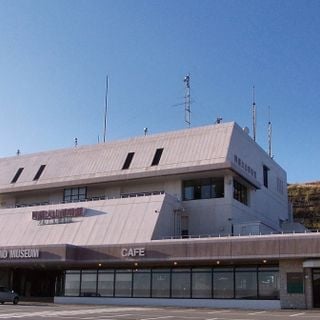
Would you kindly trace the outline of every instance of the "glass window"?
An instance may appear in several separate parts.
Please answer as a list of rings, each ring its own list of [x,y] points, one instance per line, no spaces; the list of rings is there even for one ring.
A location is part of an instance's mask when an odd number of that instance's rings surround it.
[[[169,298],[170,296],[170,272],[165,272],[157,271],[152,273],[152,297],[158,297]]]
[[[102,271],[98,273],[98,295],[103,296],[113,296],[114,292],[114,272],[113,270],[111,271]]]
[[[256,270],[248,271],[241,271],[237,270],[235,274],[235,280],[236,278],[235,284],[236,284],[235,288],[236,298],[245,299],[256,299],[257,297],[257,272]]]
[[[131,270],[126,271],[118,270],[116,271],[115,280],[115,296],[118,297],[131,297],[132,285],[132,274]]]
[[[79,188],[73,188],[65,189],[64,192],[63,201],[66,202],[72,202],[81,201],[86,199],[87,188],[85,187],[81,187]]]
[[[259,298],[268,299],[279,299],[280,284],[279,273],[278,271],[259,271],[258,276],[258,286]]]
[[[133,276],[133,297],[150,297],[151,279],[151,274],[150,270],[137,270],[139,271],[134,271]]]
[[[212,273],[210,269],[207,271],[198,271],[198,272],[193,270],[192,275],[192,298],[211,298],[212,296]]]
[[[213,284],[214,288],[213,297],[216,298],[220,298],[225,299],[234,298],[234,274],[232,270],[231,272],[225,271],[214,271],[213,278]]]
[[[65,278],[65,296],[79,296],[80,284],[80,270],[78,271],[66,271]]]
[[[201,179],[186,181],[183,182],[183,200],[193,200],[202,199],[219,198],[224,197],[224,178],[207,178],[205,179]]]
[[[266,166],[264,164],[263,169],[263,183],[266,188],[268,188],[268,173],[270,169]]]
[[[176,270],[172,270],[172,298],[190,298],[191,296],[190,287],[191,289],[190,282],[190,270],[188,269],[180,269]]]
[[[234,191],[233,196],[235,200],[236,200],[246,205],[248,205],[248,192],[246,187],[237,181],[235,180],[233,181]]]
[[[81,284],[81,296],[94,296],[96,295],[97,277],[97,271],[91,270],[84,270],[82,271]]]

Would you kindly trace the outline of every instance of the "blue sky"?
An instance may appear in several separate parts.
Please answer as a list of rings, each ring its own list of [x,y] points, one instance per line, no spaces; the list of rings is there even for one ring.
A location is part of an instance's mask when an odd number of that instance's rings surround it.
[[[220,115],[224,121],[236,121],[242,126],[252,127],[251,120],[252,86],[256,87],[257,121],[257,141],[267,151],[267,138],[268,106],[270,106],[273,129],[273,151],[275,159],[287,172],[289,182],[320,180],[320,145],[319,141],[320,103],[320,0],[247,1],[183,0],[115,0],[111,1],[35,0],[0,0],[0,157],[13,156],[19,148],[23,154],[73,146],[75,136],[81,145],[96,143],[102,139],[105,86],[105,76],[109,76],[109,105],[107,139],[112,140],[142,135],[144,127],[148,127],[150,133],[154,133],[185,128],[183,107],[172,106],[183,102],[184,90],[183,78],[187,72],[191,74],[192,113],[191,117],[192,127],[214,123]]]

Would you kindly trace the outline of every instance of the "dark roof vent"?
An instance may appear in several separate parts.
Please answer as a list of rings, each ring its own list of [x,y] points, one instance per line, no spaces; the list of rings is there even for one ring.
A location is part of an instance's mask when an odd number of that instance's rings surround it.
[[[16,173],[11,182],[12,183],[18,182],[17,181],[19,178],[21,174],[24,169],[25,168],[19,168]]]
[[[159,148],[157,149],[152,162],[151,166],[155,166],[159,164],[163,151],[163,148]]]
[[[128,153],[125,161],[123,165],[122,170],[128,169],[130,167],[132,160],[134,156],[134,152],[129,152],[131,153]]]
[[[33,181],[35,181],[39,179],[46,166],[47,165],[41,165],[39,169],[34,177]]]

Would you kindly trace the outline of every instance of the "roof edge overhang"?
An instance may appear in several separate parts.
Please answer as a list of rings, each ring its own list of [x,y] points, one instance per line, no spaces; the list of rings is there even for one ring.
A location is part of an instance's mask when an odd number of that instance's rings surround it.
[[[9,187],[0,188],[0,194],[11,194],[26,191],[34,191],[47,189],[52,189],[69,187],[82,185],[86,185],[102,183],[106,183],[119,182],[131,180],[139,180],[147,178],[153,178],[186,174],[220,170],[231,169],[238,174],[240,174],[233,167],[232,163],[228,161],[224,161],[219,163],[213,163],[191,166],[187,166],[176,168],[170,168],[155,170],[148,170],[124,174],[118,174],[106,176],[95,177],[87,176],[79,177],[76,179],[67,179],[63,178],[59,181],[48,183],[42,183],[39,181],[34,183],[17,186],[17,185]],[[242,177],[251,184],[256,185],[245,177]]]

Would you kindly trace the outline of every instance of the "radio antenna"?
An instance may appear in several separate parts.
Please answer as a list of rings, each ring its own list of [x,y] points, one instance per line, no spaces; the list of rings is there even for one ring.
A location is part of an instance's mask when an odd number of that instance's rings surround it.
[[[272,151],[272,125],[270,115],[270,106],[268,106],[268,153],[269,157],[273,158]]]
[[[109,83],[109,79],[107,74],[106,79],[106,83],[105,98],[105,102],[104,119],[104,125],[103,138],[103,142],[106,142],[106,137],[107,125],[107,121],[108,105],[108,95]]]
[[[190,73],[189,73],[184,77],[185,89],[185,98],[184,96],[185,103],[184,101],[185,109],[185,121],[189,128],[190,128],[191,122],[191,104],[190,85]]]
[[[253,86],[253,94],[252,111],[252,118],[253,124],[252,122],[253,128],[253,140],[256,141],[256,110],[255,93],[255,86]]]

